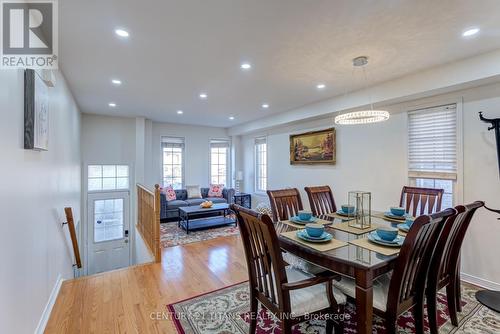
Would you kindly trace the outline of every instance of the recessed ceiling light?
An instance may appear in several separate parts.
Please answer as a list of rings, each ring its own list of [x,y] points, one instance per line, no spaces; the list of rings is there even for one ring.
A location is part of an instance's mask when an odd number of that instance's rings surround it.
[[[234,116],[230,116],[229,119],[229,120],[233,120],[236,118]]]
[[[113,102],[111,102],[107,105],[112,108],[113,108],[117,106],[117,104]]]
[[[252,65],[251,67],[251,64],[247,63],[242,63],[240,67],[245,70],[251,69]]]
[[[323,89],[327,86],[326,85],[321,83],[322,84],[317,84],[316,87],[318,89]]]
[[[182,115],[183,113],[183,111],[181,110],[177,110],[177,114]]]
[[[269,108],[269,104],[265,103],[266,104],[262,104],[262,108],[266,109]]]
[[[476,27],[474,28],[470,28],[464,31],[462,34],[463,37],[470,37],[476,35],[480,30],[480,29]]]
[[[114,85],[121,85],[122,83],[122,81],[117,79],[113,79],[111,80]]]
[[[201,99],[207,99],[208,95],[205,93],[200,93],[199,96]]]
[[[129,37],[129,32],[125,30],[121,29],[116,29],[115,32],[118,36],[123,37]]]

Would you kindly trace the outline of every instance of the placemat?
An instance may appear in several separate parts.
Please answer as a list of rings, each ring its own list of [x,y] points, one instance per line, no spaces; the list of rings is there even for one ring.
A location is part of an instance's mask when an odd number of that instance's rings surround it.
[[[289,239],[301,244],[318,251],[323,252],[327,251],[346,246],[348,245],[346,242],[335,239],[332,239],[331,241],[323,243],[312,243],[304,241],[300,239],[296,236],[297,231],[288,231],[290,232],[285,232],[281,233],[281,235]]]
[[[375,230],[382,225],[375,224],[371,224],[371,227],[365,229],[361,229],[354,227],[349,226],[349,223],[345,222],[346,223],[333,223],[330,227],[334,229],[340,230],[346,232],[357,235],[361,235]]]
[[[300,229],[304,229],[305,227],[305,225],[298,224],[289,220],[283,220],[285,221],[280,221],[281,223],[286,224],[293,227]],[[318,218],[314,223],[326,225],[325,226],[331,225],[332,223],[333,222],[321,219]]]
[[[384,216],[386,215],[382,212],[373,212],[372,210],[372,217],[380,218],[385,220],[387,221],[400,223],[404,223],[405,221],[405,219],[401,220],[391,218]]]
[[[389,256],[397,254],[401,251],[399,247],[388,247],[376,244],[371,242],[366,238],[361,238],[355,240],[349,241],[349,243],[369,250],[374,251],[383,255]]]
[[[352,220],[354,219],[353,217],[349,217],[341,215],[335,212],[326,214],[328,216],[333,218],[340,219],[346,221]]]

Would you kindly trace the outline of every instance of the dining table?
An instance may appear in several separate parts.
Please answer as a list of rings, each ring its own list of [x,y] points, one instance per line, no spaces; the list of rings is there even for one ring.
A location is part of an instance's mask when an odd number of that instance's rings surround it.
[[[344,219],[330,215],[322,215],[317,217],[332,223],[332,225],[325,224],[325,231],[331,234],[334,239],[346,242],[344,246],[332,250],[320,251],[308,246],[303,243],[281,234],[300,229],[296,224],[290,224],[285,221],[278,221],[276,225],[280,246],[283,250],[319,266],[339,274],[354,278],[356,286],[355,295],[357,322],[357,334],[372,334],[373,306],[373,280],[380,276],[390,272],[394,268],[398,254],[385,255],[363,247],[348,243],[361,238],[366,238],[369,231],[352,232],[330,227],[337,223],[347,223]],[[397,223],[384,219],[382,214],[374,212],[371,217],[372,231],[374,226],[389,226],[396,227]]]

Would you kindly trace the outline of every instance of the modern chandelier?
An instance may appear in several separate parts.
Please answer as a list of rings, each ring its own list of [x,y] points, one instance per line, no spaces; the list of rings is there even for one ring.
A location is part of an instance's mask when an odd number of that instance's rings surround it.
[[[370,103],[370,109],[368,110],[355,111],[342,114],[335,117],[335,123],[343,125],[353,125],[375,123],[385,121],[389,119],[390,115],[388,111],[382,110],[373,110],[373,105],[374,104]],[[368,63],[368,58],[365,56],[361,56],[353,59],[353,67],[362,67],[364,75],[366,81],[366,74],[365,67]]]

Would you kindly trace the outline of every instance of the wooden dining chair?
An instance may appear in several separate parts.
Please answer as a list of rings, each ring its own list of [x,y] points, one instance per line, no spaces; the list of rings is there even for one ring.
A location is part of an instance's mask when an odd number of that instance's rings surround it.
[[[468,205],[455,207],[457,214],[449,218],[446,222],[436,247],[430,266],[427,282],[426,297],[430,332],[433,334],[438,334],[437,315],[437,295],[438,291],[446,287],[446,291],[448,308],[451,321],[454,326],[458,326],[458,322],[457,311],[461,311],[460,272],[460,250],[462,246],[465,235],[476,210],[484,206],[484,202],[477,201]]]
[[[272,190],[268,190],[267,193],[270,201],[271,207],[273,214],[273,219],[275,222],[283,220],[287,220],[291,217],[297,215],[299,210],[303,210],[303,206],[300,194],[297,188],[291,188],[290,189]]]
[[[342,312],[346,299],[345,295],[333,289],[333,276],[316,276],[308,275],[285,264],[282,258],[279,242],[273,223],[268,215],[262,215],[234,204],[230,207],[236,213],[243,243],[249,276],[251,313],[250,326],[250,333],[255,333],[256,327],[258,306],[259,302],[281,320],[281,333],[288,334],[292,332],[292,326],[305,320],[305,315],[327,315],[327,333],[331,333],[335,326],[335,333],[342,333],[343,327],[341,322],[334,322],[335,314]]]
[[[335,201],[331,189],[328,185],[323,186],[306,187],[304,188],[308,196],[309,201],[312,212],[314,216],[323,215],[337,211]]]
[[[385,319],[385,323],[388,334],[396,334],[397,320],[398,316],[414,306],[414,313],[416,332],[418,334],[424,333],[423,325],[425,284],[433,252],[445,221],[456,213],[456,209],[449,209],[434,214],[419,216],[412,225],[401,248],[393,271],[376,279],[373,283],[373,302],[374,312],[378,314]],[[335,283],[336,287],[349,297],[355,298],[356,285],[353,279],[343,277],[340,281]]]
[[[404,186],[401,193],[400,203],[400,207],[404,207],[407,213],[408,213],[415,217],[426,214],[430,214],[441,211],[442,199],[444,191],[443,189],[424,188]]]

